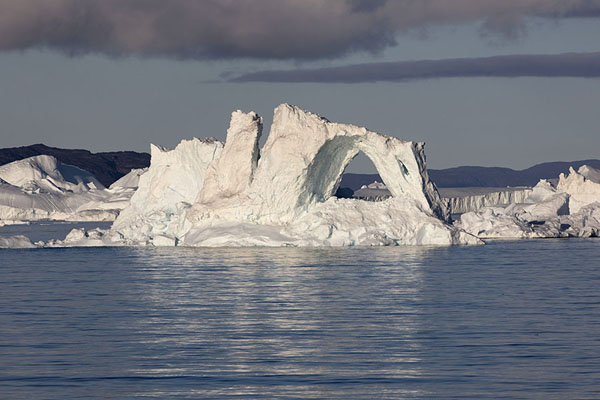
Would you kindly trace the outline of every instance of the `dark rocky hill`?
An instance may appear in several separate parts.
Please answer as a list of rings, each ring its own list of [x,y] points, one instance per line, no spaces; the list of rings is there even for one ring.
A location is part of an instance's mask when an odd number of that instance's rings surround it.
[[[595,159],[569,162],[549,162],[535,165],[523,170],[514,170],[509,168],[465,166],[440,170],[428,169],[430,178],[439,187],[482,187],[533,186],[541,179],[557,179],[560,173],[567,173],[570,166],[576,169],[583,165],[588,165],[594,168],[600,169],[600,160]],[[382,182],[378,174],[353,174],[349,173],[344,175],[340,186],[356,190],[364,184],[368,184],[376,180]]]
[[[495,187],[518,186],[533,186],[541,179],[550,179],[557,178],[560,173],[567,173],[570,166],[576,169],[585,164],[600,170],[600,160],[596,159],[587,160],[567,162],[549,162],[535,165],[523,170],[514,170],[509,168],[465,166],[440,170],[430,169],[428,174],[438,187]],[[73,165],[88,171],[96,176],[101,183],[108,187],[112,183],[134,168],[143,168],[150,165],[150,154],[128,151],[92,153],[88,150],[76,149],[64,149],[51,147],[40,144],[30,146],[0,149],[0,165],[32,156],[45,154],[53,156],[63,163]],[[362,174],[348,173],[343,175],[340,187],[358,190],[362,185],[371,183],[376,180],[382,182],[379,174]]]
[[[150,155],[146,153],[141,153],[130,151],[107,152],[93,153],[87,150],[79,149],[65,149],[50,147],[43,144],[35,144],[30,146],[0,149],[0,165],[26,158],[39,155],[48,155],[53,156],[63,163],[75,166],[85,170],[93,174],[101,183],[107,187],[112,183],[135,168],[143,168],[149,166],[150,162]]]

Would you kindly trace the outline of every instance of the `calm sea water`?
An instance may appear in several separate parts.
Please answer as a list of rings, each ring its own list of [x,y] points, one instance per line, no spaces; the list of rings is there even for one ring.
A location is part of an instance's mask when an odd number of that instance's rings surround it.
[[[117,399],[140,398],[175,399],[470,399],[492,398],[529,399],[599,399],[600,391],[600,240],[497,241],[486,246],[437,248],[247,249],[161,249],[95,248],[0,250],[0,399]]]

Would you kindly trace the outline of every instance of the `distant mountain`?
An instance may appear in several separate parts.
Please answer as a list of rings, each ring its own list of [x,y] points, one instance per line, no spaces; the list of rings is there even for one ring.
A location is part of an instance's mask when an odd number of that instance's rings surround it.
[[[65,149],[50,147],[43,144],[36,144],[30,146],[0,149],[0,165],[30,157],[40,155],[48,155],[53,156],[64,164],[72,165],[85,170],[93,174],[101,183],[107,187],[114,182],[129,172],[134,168],[141,168],[148,167],[150,163],[150,155],[146,153],[141,153],[130,151],[91,153],[89,150],[75,149]]]
[[[428,170],[431,180],[439,187],[482,187],[533,186],[541,179],[549,179],[558,178],[560,173],[567,173],[570,166],[576,169],[583,165],[588,165],[594,168],[600,169],[600,160],[594,159],[570,162],[549,162],[535,165],[523,170],[514,170],[509,168],[493,167],[481,167],[467,166],[438,170],[432,169]],[[353,190],[357,190],[363,185],[368,184],[376,180],[382,182],[379,174],[356,174],[348,173],[343,176],[340,187],[347,187]]]
[[[600,160],[593,159],[570,162],[549,162],[535,165],[523,170],[514,170],[509,168],[465,166],[440,170],[428,169],[430,177],[438,187],[484,187],[533,186],[541,179],[550,179],[557,178],[560,173],[567,173],[570,166],[576,169],[583,165],[588,165],[594,168],[600,169]],[[63,149],[46,146],[42,144],[36,144],[31,146],[0,149],[0,165],[25,158],[42,154],[54,156],[63,163],[75,166],[94,174],[98,180],[107,187],[112,183],[129,172],[132,168],[143,168],[150,165],[150,154],[130,151],[91,153],[87,150],[73,149]],[[339,186],[357,190],[362,186],[377,181],[382,181],[378,174],[365,174],[345,173]]]
[[[367,185],[375,181],[382,182],[381,177],[377,174],[367,174],[349,173],[345,173],[342,177],[340,188],[349,188],[355,191],[359,189],[364,185]]]

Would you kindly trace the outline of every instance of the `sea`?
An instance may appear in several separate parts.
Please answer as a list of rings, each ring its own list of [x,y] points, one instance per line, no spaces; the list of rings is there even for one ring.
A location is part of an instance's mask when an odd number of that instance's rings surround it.
[[[0,250],[0,399],[600,399],[600,239],[564,239],[560,240],[492,241],[484,246],[422,247],[278,248],[53,248]],[[29,229],[28,234],[41,231],[39,225],[27,228],[3,227],[0,234]]]

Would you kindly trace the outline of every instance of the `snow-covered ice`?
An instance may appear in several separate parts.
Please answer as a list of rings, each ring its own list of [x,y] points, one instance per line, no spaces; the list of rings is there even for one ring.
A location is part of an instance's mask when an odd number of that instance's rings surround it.
[[[364,185],[359,189],[354,192],[353,197],[359,199],[369,201],[382,201],[387,199],[391,197],[391,193],[382,182],[375,181],[370,184]]]
[[[96,188],[105,188],[93,175],[88,172],[73,166],[63,164],[51,156],[45,155],[40,155],[16,161],[0,166],[0,179],[6,183],[20,188],[24,191],[31,193],[47,192],[62,193],[68,192],[75,193],[86,192]]]

